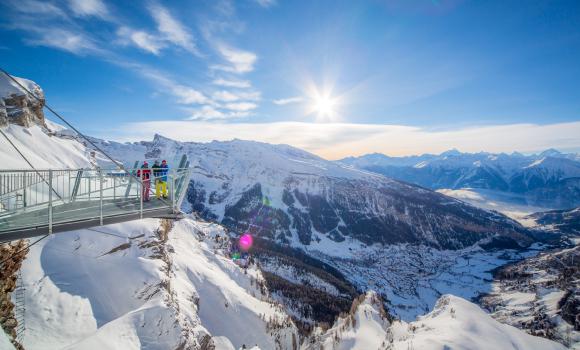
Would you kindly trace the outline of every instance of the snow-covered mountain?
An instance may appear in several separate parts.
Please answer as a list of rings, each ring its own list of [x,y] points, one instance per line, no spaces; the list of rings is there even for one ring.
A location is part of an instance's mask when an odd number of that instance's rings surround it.
[[[22,274],[26,290],[26,333],[23,346],[27,349],[211,349],[212,345],[220,349],[237,349],[245,345],[257,345],[262,349],[292,349],[292,343],[299,340],[298,331],[282,308],[261,292],[257,282],[261,273],[254,267],[243,270],[223,254],[230,241],[221,226],[186,219],[173,223],[166,220],[147,219],[93,229],[81,230],[56,235],[33,246],[25,261]]]
[[[227,232],[218,225],[186,218],[172,224],[164,220],[149,219],[57,234],[32,247],[24,262],[22,277],[25,285],[26,331],[23,344],[25,349],[205,349],[228,350],[246,348],[267,350],[274,349],[409,349],[442,349],[445,345],[465,349],[483,349],[491,343],[495,349],[564,349],[561,345],[542,338],[530,336],[514,328],[495,321],[477,306],[460,298],[448,295],[442,296],[431,313],[412,322],[396,321],[384,310],[379,296],[372,291],[356,299],[352,307],[327,330],[317,328],[309,335],[300,333],[287,310],[273,299],[269,289],[264,289],[262,272],[253,265],[244,270],[225,255],[230,243]],[[1,333],[0,343],[11,349]]]
[[[529,215],[526,219],[532,220],[539,227],[543,230],[556,233],[562,235],[566,235],[580,237],[580,207],[568,210],[556,210],[544,212],[540,212]]]
[[[373,349],[381,350],[396,349],[404,350],[411,349],[461,349],[465,350],[510,349],[565,349],[562,345],[525,334],[513,327],[499,323],[476,306],[452,295],[445,295],[440,298],[432,312],[418,318],[415,322],[390,321],[382,308],[382,304],[376,294],[370,292],[355,301],[350,312],[342,317],[327,331],[317,330],[303,349],[341,350],[354,349],[360,350]]]
[[[533,242],[526,228],[498,213],[478,209],[461,201],[418,187],[328,161],[289,146],[243,141],[200,143],[174,141],[158,135],[152,141],[127,144],[101,141],[99,145],[118,159],[135,159],[157,157],[172,159],[186,153],[194,169],[184,210],[196,212],[207,220],[219,222],[236,234],[250,232],[256,236],[297,248],[305,255],[286,249],[266,252],[257,259],[266,269],[266,283],[274,289],[278,300],[291,307],[297,296],[318,294],[317,298],[302,297],[294,315],[306,322],[324,322],[323,313],[333,315],[348,308],[343,294],[353,287],[360,291],[374,289],[383,296],[391,313],[408,321],[431,309],[442,294],[455,291],[465,298],[473,298],[490,290],[491,270],[508,262],[537,254],[537,250],[523,251],[486,251],[473,245],[477,243],[486,248],[518,249]],[[303,280],[314,281],[314,285],[323,286],[305,293]],[[321,308],[316,300],[330,300],[336,308]],[[297,279],[295,271],[313,271],[307,279]],[[332,276],[317,272],[321,270],[338,272]],[[307,268],[296,260],[308,261]]]
[[[491,293],[482,299],[482,303],[491,311],[494,318],[501,322],[509,324],[525,330],[531,334],[553,339],[573,349],[580,349],[580,246],[543,253],[536,257],[529,258],[515,264],[508,265],[496,271],[496,280]]]
[[[539,154],[525,155],[515,152],[511,154],[473,153],[462,153],[455,150],[445,152],[439,155],[426,154],[421,156],[399,157],[391,157],[380,154],[371,154],[359,157],[344,158],[340,163],[382,174],[392,178],[417,184],[432,189],[447,189],[452,190],[467,189],[484,190],[501,194],[510,202],[546,208],[562,209],[580,206],[580,154],[566,154],[550,149]]]
[[[531,243],[523,227],[499,214],[481,210],[449,197],[415,186],[386,178],[382,176],[342,166],[293,147],[238,140],[227,142],[196,143],[174,141],[157,135],[152,142],[124,145],[102,141],[101,146],[118,158],[125,159],[139,148],[143,157],[160,157],[175,158],[184,153],[188,155],[194,170],[187,197],[192,209],[207,219],[215,220],[240,233],[247,231],[282,242],[300,245],[320,244],[326,241],[339,243],[350,237],[367,245],[403,243],[423,244],[439,248],[460,249],[495,236],[501,236],[523,245]]]

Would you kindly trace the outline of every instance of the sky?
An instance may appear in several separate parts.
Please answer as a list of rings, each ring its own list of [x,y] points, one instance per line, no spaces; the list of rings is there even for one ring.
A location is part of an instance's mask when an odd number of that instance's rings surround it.
[[[551,147],[566,151],[580,152],[580,1],[369,0],[365,1],[231,0],[120,1],[102,0],[3,0],[0,4],[0,66],[12,74],[36,81],[45,91],[47,102],[86,134],[121,141],[148,140],[156,133],[179,140],[203,142],[236,138],[291,144],[330,159],[375,152],[396,155],[436,153],[452,148],[470,152],[535,152]]]

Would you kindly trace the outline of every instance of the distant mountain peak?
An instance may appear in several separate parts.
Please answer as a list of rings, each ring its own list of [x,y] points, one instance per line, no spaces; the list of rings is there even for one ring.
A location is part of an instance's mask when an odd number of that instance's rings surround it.
[[[439,154],[442,156],[455,156],[462,155],[462,152],[455,148],[454,148]]]
[[[542,157],[555,156],[559,156],[563,154],[559,151],[553,148],[551,148],[542,152],[537,156]]]

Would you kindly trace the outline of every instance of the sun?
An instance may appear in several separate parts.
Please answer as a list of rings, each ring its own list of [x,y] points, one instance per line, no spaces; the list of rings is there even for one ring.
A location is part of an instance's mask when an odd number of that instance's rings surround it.
[[[331,116],[335,113],[334,108],[336,103],[335,102],[330,96],[318,96],[314,101],[313,109],[316,111],[319,116],[326,117]]]
[[[310,102],[307,114],[311,114],[315,115],[316,121],[321,122],[328,122],[335,121],[338,115],[338,111],[339,99],[332,95],[330,91],[313,88],[310,94]]]

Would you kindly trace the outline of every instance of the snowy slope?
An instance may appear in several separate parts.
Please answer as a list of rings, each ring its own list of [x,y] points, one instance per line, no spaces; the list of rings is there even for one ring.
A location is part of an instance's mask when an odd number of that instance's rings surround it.
[[[22,89],[17,83],[12,80],[7,78],[3,73],[0,78],[0,98],[6,98],[12,95],[23,95],[27,93]],[[43,92],[39,85],[32,81],[24,78],[15,77],[19,84],[23,85],[26,89],[30,91],[39,97],[43,96]]]
[[[182,154],[187,154],[194,169],[187,197],[191,209],[210,220],[216,220],[236,231],[252,230],[262,236],[297,245],[308,245],[312,242],[328,239],[339,243],[349,236],[367,244],[409,242],[454,249],[470,246],[478,241],[498,234],[511,237],[523,245],[531,243],[526,237],[526,230],[503,216],[477,209],[464,203],[415,186],[388,179],[382,176],[342,166],[293,147],[238,140],[206,143],[178,142],[157,135],[153,141],[132,144],[100,143],[106,150],[118,159],[130,159],[141,149],[141,158],[177,158]]]
[[[297,342],[296,330],[286,314],[279,307],[269,302],[253,281],[260,278],[258,270],[248,269],[247,274],[230,260],[217,253],[216,236],[226,237],[222,227],[186,219],[177,222],[166,240],[156,231],[160,224],[158,220],[149,219],[101,227],[96,230],[80,230],[55,235],[32,248],[22,270],[26,289],[26,333],[24,345],[27,349],[97,349],[153,349],[196,348],[211,341],[220,349],[236,349],[244,345],[258,345],[261,349],[291,348],[293,336]]]
[[[320,328],[316,329],[313,335],[305,343],[302,347],[303,350],[316,349],[326,350],[371,349],[381,349],[388,339],[390,323],[382,307],[382,302],[374,292],[369,292],[354,301],[350,313],[339,318],[331,328],[324,332]]]
[[[3,331],[0,331],[0,349],[5,350],[15,350],[14,346],[13,346],[8,337]]]
[[[399,349],[403,350],[414,349],[462,349],[476,350],[499,349],[503,350],[516,349],[538,350],[565,349],[562,345],[545,339],[528,335],[513,327],[499,323],[493,319],[477,306],[453,295],[442,295],[433,311],[414,322],[409,323],[397,321],[391,323],[384,317],[380,304],[373,293],[368,293],[365,299],[358,305],[354,305],[350,314],[338,320],[332,328],[325,332],[318,331],[311,343],[303,346],[303,350],[314,349],[335,350],[357,349],[361,350],[380,349]]]
[[[502,268],[497,272],[491,293],[482,299],[483,305],[491,311],[493,317],[501,322],[523,329],[528,333],[553,339],[573,349],[580,349],[580,321],[579,317],[580,293],[580,245],[573,248],[545,252],[540,255]]]
[[[75,140],[51,136],[49,132],[44,128],[38,125],[34,125],[27,128],[17,125],[12,124],[2,129],[12,142],[35,167],[37,169],[50,169],[69,168],[74,169],[90,167],[89,152],[85,146]],[[0,136],[0,161],[2,164],[2,169],[32,169],[13,147],[4,137]]]

